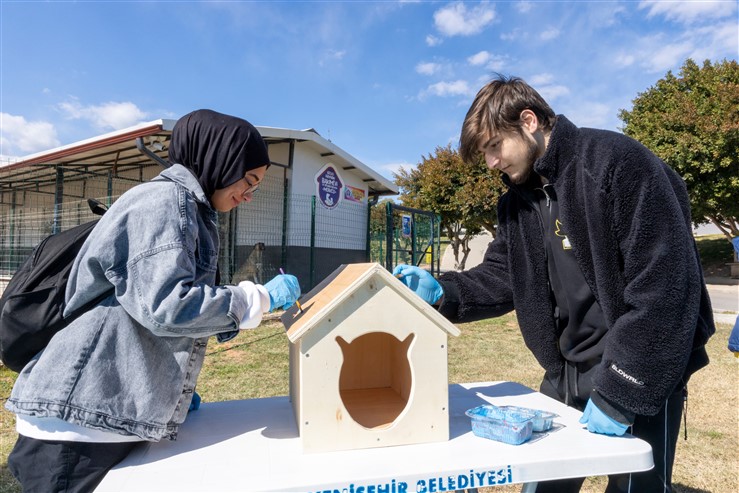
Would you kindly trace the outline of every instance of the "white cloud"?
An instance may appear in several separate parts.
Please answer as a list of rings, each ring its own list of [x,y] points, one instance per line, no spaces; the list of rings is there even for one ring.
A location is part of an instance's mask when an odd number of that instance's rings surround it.
[[[606,104],[594,102],[578,102],[576,107],[566,109],[565,113],[570,120],[578,126],[582,127],[601,128],[607,128],[612,121],[613,116],[617,114],[617,110]]]
[[[542,73],[540,74],[536,74],[529,78],[528,83],[532,86],[544,85],[549,84],[553,81],[554,77],[551,73]]]
[[[532,2],[524,0],[517,2],[515,6],[516,10],[521,13],[527,13],[531,10],[532,6]]]
[[[613,59],[613,64],[618,68],[624,68],[632,65],[636,62],[636,58],[633,54],[621,53],[616,55]]]
[[[73,98],[69,101],[65,102],[59,104],[59,108],[71,119],[87,120],[100,130],[116,130],[137,124],[141,122],[147,118],[147,113],[141,110],[133,102],[109,102],[98,105],[91,105],[85,106],[80,103],[78,99]]]
[[[559,30],[555,28],[551,28],[544,31],[540,34],[540,38],[544,41],[550,41],[550,40],[558,38],[560,34]]]
[[[5,155],[18,153],[27,154],[37,152],[59,146],[60,144],[53,124],[43,121],[28,121],[22,116],[11,115],[6,113],[0,113],[0,154]]]
[[[515,29],[507,33],[502,33],[500,36],[501,40],[506,41],[514,41],[518,39],[526,36],[523,31],[519,28],[515,28]]]
[[[376,170],[383,176],[391,180],[391,182],[394,178],[394,174],[399,174],[401,169],[405,169],[406,171],[410,171],[418,165],[414,164],[403,161],[401,162],[393,162],[377,164],[371,167]]]
[[[570,94],[570,90],[566,86],[553,83],[555,79],[553,75],[549,73],[543,73],[541,74],[537,74],[528,79],[527,82],[539,92],[542,97],[550,103],[560,97]]]
[[[437,63],[429,62],[421,62],[416,65],[415,69],[417,73],[424,75],[432,75],[440,70],[441,70],[441,65]]]
[[[322,67],[332,62],[336,61],[340,61],[344,58],[347,53],[347,50],[339,50],[331,49],[326,52],[322,56],[318,63]]]
[[[468,63],[475,66],[483,65],[489,61],[491,57],[490,53],[484,50],[483,50],[467,58]]]
[[[550,103],[563,96],[570,94],[569,88],[563,85],[550,85],[537,88],[537,90],[546,101]]]
[[[705,59],[716,59],[725,56],[728,58],[736,59],[737,51],[737,39],[739,35],[739,27],[735,21],[731,20],[724,23],[714,23],[694,30],[687,34],[694,39],[695,50],[689,56],[699,63]]]
[[[439,32],[446,36],[467,36],[479,33],[495,19],[495,10],[486,1],[468,10],[467,6],[463,2],[459,1],[441,8],[434,13],[435,26]]]
[[[471,65],[476,66],[480,66],[484,65],[486,70],[495,71],[500,71],[506,64],[507,57],[498,55],[494,55],[486,51],[482,51],[467,58],[467,62]]]
[[[487,69],[493,71],[499,71],[503,69],[506,65],[507,57],[494,55],[490,59],[486,66]]]
[[[426,40],[426,44],[431,47],[433,47],[441,44],[444,41],[440,38],[436,37],[432,35],[427,35]]]
[[[711,19],[717,19],[725,17],[734,16],[737,8],[737,3],[724,0],[702,1],[675,1],[653,0],[643,0],[638,7],[641,9],[648,9],[647,17],[662,16],[669,20],[686,24],[690,24],[698,22],[704,22]]]
[[[669,70],[676,70],[681,67],[685,59],[690,58],[700,64],[705,59],[716,60],[736,57],[736,45],[739,28],[734,21],[714,22],[703,26],[694,26],[684,31],[677,36],[661,33],[641,38],[632,51],[632,55],[639,66],[650,73],[663,73]]]
[[[457,81],[448,82],[444,81],[433,84],[429,86],[419,94],[419,99],[423,99],[428,96],[448,97],[455,96],[468,96],[472,93],[469,84],[464,80],[455,80]]]
[[[645,62],[651,72],[663,72],[674,67],[680,66],[693,50],[694,46],[691,42],[685,42],[668,44],[658,47],[645,59]]]

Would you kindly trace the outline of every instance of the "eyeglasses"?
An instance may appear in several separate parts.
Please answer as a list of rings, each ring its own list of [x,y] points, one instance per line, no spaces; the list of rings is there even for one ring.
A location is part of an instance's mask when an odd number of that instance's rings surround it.
[[[247,189],[242,192],[242,198],[247,199],[249,195],[251,195],[257,191],[259,189],[260,183],[258,183],[254,185],[250,184],[248,180],[244,176],[244,181],[245,181],[248,187]]]

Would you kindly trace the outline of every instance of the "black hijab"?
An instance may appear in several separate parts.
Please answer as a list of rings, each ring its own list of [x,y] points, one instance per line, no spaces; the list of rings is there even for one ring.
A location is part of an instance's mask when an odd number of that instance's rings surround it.
[[[243,178],[249,170],[261,167],[270,163],[266,144],[255,127],[245,120],[206,109],[191,112],[178,120],[173,129],[168,155],[171,163],[178,163],[189,169],[196,177],[206,195],[209,199],[216,189],[225,188]]]

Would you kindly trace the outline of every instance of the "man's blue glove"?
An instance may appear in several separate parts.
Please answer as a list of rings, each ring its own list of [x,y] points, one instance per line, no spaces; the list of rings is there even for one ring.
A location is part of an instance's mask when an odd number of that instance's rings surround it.
[[[295,276],[287,274],[280,274],[275,277],[264,285],[270,296],[270,312],[278,308],[286,310],[295,303],[295,301],[301,296],[301,291],[298,280]]]
[[[193,392],[193,396],[189,407],[188,412],[193,411],[195,411],[199,409],[201,403],[201,399],[198,393],[194,391]]]
[[[617,421],[607,415],[596,406],[590,398],[587,404],[583,414],[579,421],[582,424],[587,424],[587,428],[589,432],[600,434],[620,436],[624,434],[628,428],[628,426]]]
[[[392,274],[428,303],[432,305],[438,301],[443,296],[443,288],[430,273],[425,270],[415,266],[405,264],[397,265]]]

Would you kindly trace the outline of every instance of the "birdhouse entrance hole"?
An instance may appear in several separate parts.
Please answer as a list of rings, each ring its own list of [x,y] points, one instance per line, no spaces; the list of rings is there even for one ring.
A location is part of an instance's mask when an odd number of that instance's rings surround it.
[[[408,403],[412,387],[412,375],[407,353],[414,336],[410,335],[402,342],[392,335],[382,332],[371,332],[361,336],[348,343],[340,337],[335,338],[343,351],[343,363],[339,380],[340,396],[346,409],[354,421],[366,428],[373,429],[387,428],[398,418]]]

